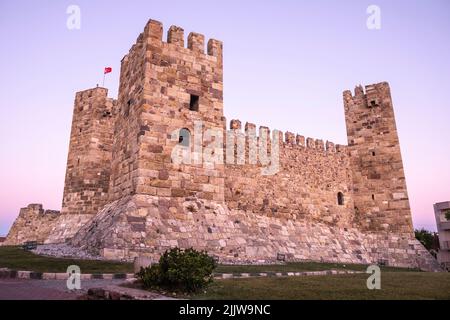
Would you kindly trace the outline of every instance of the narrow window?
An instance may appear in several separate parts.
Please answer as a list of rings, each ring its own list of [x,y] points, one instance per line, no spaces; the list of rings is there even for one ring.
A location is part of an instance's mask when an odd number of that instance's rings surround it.
[[[198,111],[199,109],[199,96],[190,94],[190,104],[189,109],[192,111]]]
[[[124,110],[124,116],[127,117],[129,116],[130,109],[131,105],[133,102],[130,98],[127,103]]]
[[[186,128],[184,128],[180,130],[179,135],[179,143],[181,146],[188,147],[190,146],[190,131]]]
[[[338,192],[337,197],[338,205],[344,205],[344,196],[342,192]]]
[[[376,195],[372,194],[372,200],[375,200],[375,196]]]
[[[372,151],[372,156],[375,156],[376,155],[375,152],[376,151]]]

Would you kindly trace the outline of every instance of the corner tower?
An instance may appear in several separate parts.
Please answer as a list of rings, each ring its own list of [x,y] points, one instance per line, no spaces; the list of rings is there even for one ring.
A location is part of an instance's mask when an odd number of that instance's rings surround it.
[[[114,117],[115,100],[107,98],[107,89],[98,87],[77,93],[75,99],[67,164],[62,209],[62,214],[95,214],[107,203],[110,177]]]
[[[199,164],[174,164],[171,158],[172,150],[180,143],[179,133],[183,131],[189,135],[182,143],[187,143],[193,158],[201,159],[202,153],[194,154],[193,139],[202,138],[195,135],[194,123],[202,123],[200,135],[213,128],[225,129],[225,121],[223,114],[223,83],[222,42],[212,39],[208,40],[206,53],[204,35],[191,32],[187,39],[187,47],[184,46],[184,29],[172,25],[168,31],[167,42],[163,41],[163,25],[158,21],[150,20],[127,55],[122,59],[118,104],[120,111],[116,121],[113,153],[111,187],[111,200],[116,200],[128,195],[138,194],[177,198],[192,196],[209,200],[223,201],[224,169],[222,164],[204,165],[203,161]]]
[[[343,92],[348,142],[351,160],[353,179],[355,214],[357,221],[362,229],[368,231],[384,231],[411,235],[413,231],[410,208],[399,142],[389,84],[385,82],[372,85],[367,85],[364,92],[362,86],[356,87],[354,96],[349,90]]]

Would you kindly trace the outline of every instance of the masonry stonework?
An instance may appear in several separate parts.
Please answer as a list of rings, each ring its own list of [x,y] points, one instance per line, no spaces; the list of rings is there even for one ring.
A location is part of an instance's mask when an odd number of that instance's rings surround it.
[[[225,262],[249,262],[274,261],[279,253],[285,254],[288,260],[310,260],[364,263],[387,261],[391,265],[437,270],[436,262],[414,237],[405,179],[389,86],[383,83],[356,88],[354,93],[344,91],[344,105],[348,139],[347,147],[289,132],[284,133],[247,123],[243,126],[240,120],[231,120],[228,127],[223,112],[223,44],[211,38],[206,44],[204,35],[191,32],[184,47],[184,30],[176,25],[168,28],[167,41],[163,41],[163,25],[151,19],[126,56],[122,59],[118,100],[108,98],[106,89],[96,87],[76,94],[62,212],[50,221],[40,213],[34,213],[26,218],[24,208],[6,240],[17,244],[27,240],[37,240],[48,243],[67,242],[73,246],[108,259],[132,259],[137,256],[148,256],[156,260],[163,251],[173,246],[203,249]],[[268,174],[266,169],[278,162],[278,169]],[[174,155],[182,155],[183,161],[175,161]],[[264,132],[273,137],[265,140]],[[40,229],[43,233],[39,236],[34,232]],[[222,140],[227,148],[218,145]],[[270,160],[263,164],[264,156]]]
[[[21,244],[27,241],[31,241],[44,242],[49,236],[55,221],[59,218],[61,212],[52,210],[44,210],[42,204],[30,204],[26,207],[20,209],[20,212],[9,232],[4,245],[10,245]]]
[[[113,128],[116,110],[115,109],[116,101],[107,97],[107,89],[98,87],[77,93],[75,99],[71,132],[62,207],[62,214],[89,214],[94,215],[108,202],[111,165],[113,134]]]
[[[366,86],[364,91],[361,86],[357,87],[353,96],[350,91],[344,91],[344,103],[349,147],[353,179],[353,195],[355,206],[355,212],[359,225],[363,230],[382,231],[401,233],[413,233],[411,215],[400,148],[390,90],[388,83],[384,82],[378,84]]]

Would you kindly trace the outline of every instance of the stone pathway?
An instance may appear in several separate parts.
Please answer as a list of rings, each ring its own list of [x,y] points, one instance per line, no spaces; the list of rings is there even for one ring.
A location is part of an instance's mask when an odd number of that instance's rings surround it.
[[[83,297],[88,300],[177,300],[177,299],[165,296],[158,293],[134,288],[130,288],[116,285],[110,285],[102,287],[89,289],[87,295]]]
[[[123,282],[123,280],[89,280],[81,282],[81,290],[71,291],[67,289],[65,280],[44,280],[22,279],[0,279],[0,300],[75,300],[86,294],[90,287],[98,286],[117,285]]]

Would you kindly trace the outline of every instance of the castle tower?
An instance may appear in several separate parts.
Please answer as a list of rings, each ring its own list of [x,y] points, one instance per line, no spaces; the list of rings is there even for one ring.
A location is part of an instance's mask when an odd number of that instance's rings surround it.
[[[110,174],[115,100],[107,98],[107,89],[98,87],[77,93],[75,99],[68,156],[62,207],[62,214],[95,214],[107,203]]]
[[[369,231],[386,231],[401,234],[412,234],[413,230],[408,196],[393,107],[389,85],[387,82],[365,86],[365,93],[361,86],[356,87],[354,96],[348,91],[343,92],[348,141],[353,175],[353,191],[356,219],[362,229]]]
[[[208,200],[223,201],[224,169],[222,164],[203,165],[202,152],[193,150],[193,139],[202,139],[201,134],[208,136],[207,129],[218,128],[222,133],[226,123],[223,114],[223,92],[222,43],[212,39],[208,41],[206,53],[204,36],[197,33],[190,33],[187,40],[187,49],[184,45],[184,32],[181,27],[171,26],[168,31],[167,42],[163,41],[163,28],[160,22],[150,20],[127,55],[122,59],[118,104],[120,111],[116,122],[112,166],[111,189],[111,200],[116,200],[128,195],[138,194],[177,198],[192,196]],[[192,152],[192,163],[173,163],[172,154],[175,147],[182,144]],[[194,123],[201,124],[201,130],[196,135]],[[215,154],[220,155],[222,149]],[[207,140],[202,146],[208,145]]]

